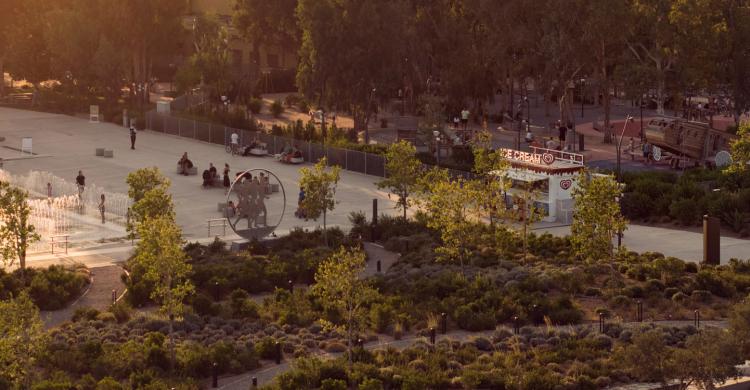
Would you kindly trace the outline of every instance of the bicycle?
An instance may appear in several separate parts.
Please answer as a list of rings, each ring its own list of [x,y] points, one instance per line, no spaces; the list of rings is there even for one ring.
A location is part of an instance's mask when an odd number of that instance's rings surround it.
[[[238,153],[238,144],[234,144],[230,143],[225,146],[225,151],[233,156]]]

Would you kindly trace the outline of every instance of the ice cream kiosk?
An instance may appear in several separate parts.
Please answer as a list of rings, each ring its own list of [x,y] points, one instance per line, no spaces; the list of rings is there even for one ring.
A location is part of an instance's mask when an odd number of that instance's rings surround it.
[[[537,193],[535,205],[538,210],[542,210],[543,220],[547,222],[571,223],[574,206],[572,194],[579,174],[584,168],[584,156],[580,154],[531,146],[529,152],[510,149],[497,149],[510,164],[506,173],[510,185],[505,192],[508,197],[506,203],[512,205],[512,197],[523,190],[519,189],[522,183],[531,184]]]

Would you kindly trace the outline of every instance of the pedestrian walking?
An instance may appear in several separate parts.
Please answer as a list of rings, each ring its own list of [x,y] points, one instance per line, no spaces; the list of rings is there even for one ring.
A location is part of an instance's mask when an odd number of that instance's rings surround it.
[[[470,113],[470,111],[466,108],[464,108],[461,112],[461,122],[463,127],[463,131],[467,129]]]
[[[230,168],[229,166],[226,162],[223,171],[223,185],[225,188],[225,194],[227,194],[230,186],[230,176],[229,178]]]
[[[100,212],[101,218],[101,223],[104,224],[105,222],[105,194],[101,194],[100,198],[100,202],[98,206]]]
[[[131,123],[129,130],[130,137],[131,143],[131,150],[134,150],[135,148],[136,136],[136,131],[137,133],[135,126],[132,124]]]
[[[651,145],[648,142],[644,142],[642,146],[642,152],[645,164],[648,165],[650,164],[651,149]]]
[[[78,194],[79,200],[82,200],[82,195],[84,191],[85,187],[85,176],[83,175],[81,170],[79,170],[78,175],[76,178],[76,182],[78,189]]]

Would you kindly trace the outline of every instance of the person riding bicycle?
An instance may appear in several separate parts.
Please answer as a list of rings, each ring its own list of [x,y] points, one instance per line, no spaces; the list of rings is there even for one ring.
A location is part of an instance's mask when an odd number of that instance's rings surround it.
[[[239,135],[235,132],[233,132],[230,137],[232,154],[238,153],[239,151]]]

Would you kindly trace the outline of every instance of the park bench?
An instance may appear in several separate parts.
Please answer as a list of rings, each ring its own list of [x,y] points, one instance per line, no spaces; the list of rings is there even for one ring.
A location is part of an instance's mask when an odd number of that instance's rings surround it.
[[[187,169],[187,174],[190,175],[197,175],[198,171],[198,169],[196,165],[193,165],[193,166]],[[178,164],[177,163],[176,173],[181,174],[182,170],[181,166]]]

